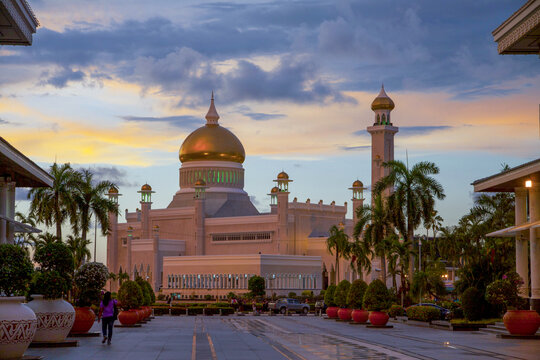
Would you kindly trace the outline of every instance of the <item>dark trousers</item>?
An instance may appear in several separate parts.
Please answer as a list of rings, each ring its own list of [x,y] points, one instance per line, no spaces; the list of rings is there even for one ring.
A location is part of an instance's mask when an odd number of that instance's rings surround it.
[[[104,337],[108,337],[108,339],[111,339],[112,337],[113,331],[114,317],[110,316],[112,317],[106,317],[102,318],[102,333]]]

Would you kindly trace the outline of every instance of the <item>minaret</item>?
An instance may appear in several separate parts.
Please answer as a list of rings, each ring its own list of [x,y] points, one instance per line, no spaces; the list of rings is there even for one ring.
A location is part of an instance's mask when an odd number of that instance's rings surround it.
[[[373,126],[368,127],[367,130],[372,136],[372,180],[371,185],[372,187],[383,177],[389,174],[390,169],[383,167],[383,163],[394,160],[394,135],[399,131],[398,127],[394,127],[391,121],[391,111],[395,107],[394,103],[386,93],[383,85],[380,92],[371,104],[371,108],[375,114],[375,120]],[[386,189],[383,195],[388,196],[391,189]]]
[[[348,190],[352,190],[353,196],[352,195],[353,215],[353,223],[355,226],[358,219],[357,218],[356,209],[363,206],[364,201],[363,190],[367,189],[363,186],[363,183],[359,180],[357,180],[353,182],[352,187]]]
[[[144,184],[139,192],[141,195],[141,202],[140,200],[141,208],[141,239],[150,239],[151,235],[150,213],[152,201],[151,200],[151,194],[154,192],[149,184]]]
[[[270,196],[271,200],[270,207],[272,215],[277,213],[277,196],[279,192],[279,188],[276,186],[274,186],[271,190],[270,194],[266,194]]]
[[[118,217],[117,212],[112,212],[112,211],[108,213],[109,225],[110,230],[107,236],[107,265],[110,271],[114,273],[118,273],[118,228]],[[118,208],[118,197],[122,195],[118,193],[118,189],[116,187],[112,186],[109,190],[107,195],[110,200],[115,203],[117,210]],[[116,283],[111,281],[115,285],[116,287]]]
[[[195,190],[194,203],[195,213],[194,217],[195,223],[195,255],[205,255],[205,230],[204,226],[205,218],[205,196],[206,184],[204,180],[200,179],[194,183]]]
[[[288,225],[288,197],[289,193],[288,188],[288,183],[293,181],[289,179],[288,174],[283,171],[277,175],[277,179],[273,181],[276,182],[279,191],[277,193],[277,204],[278,226],[277,236],[278,242],[278,253],[285,255],[290,254],[291,250],[294,250],[289,248]]]

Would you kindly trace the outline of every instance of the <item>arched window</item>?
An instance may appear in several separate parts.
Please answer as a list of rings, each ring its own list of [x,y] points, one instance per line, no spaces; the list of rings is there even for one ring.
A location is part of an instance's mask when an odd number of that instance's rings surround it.
[[[380,122],[380,117],[378,113],[376,116],[376,123],[379,124]]]
[[[386,118],[385,114],[382,114],[382,123],[383,125],[386,124]]]

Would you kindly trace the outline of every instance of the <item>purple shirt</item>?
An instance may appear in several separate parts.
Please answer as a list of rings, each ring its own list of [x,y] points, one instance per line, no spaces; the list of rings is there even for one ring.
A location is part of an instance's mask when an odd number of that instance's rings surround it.
[[[102,316],[103,318],[108,317],[112,317],[114,314],[114,305],[116,305],[118,300],[112,299],[108,302],[107,306],[104,306],[103,301],[101,301],[100,305],[100,309],[102,309]]]

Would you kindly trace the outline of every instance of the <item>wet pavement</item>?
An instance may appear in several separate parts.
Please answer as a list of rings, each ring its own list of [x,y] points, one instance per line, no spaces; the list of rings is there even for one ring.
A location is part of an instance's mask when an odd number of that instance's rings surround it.
[[[198,316],[166,316],[158,317],[139,328],[115,328],[111,346],[101,344],[101,337],[79,338],[80,346],[75,348],[29,348],[25,355],[41,355],[48,359],[128,359],[133,360],[150,359],[170,360],[174,359],[209,360],[223,359],[238,360],[292,360],[411,359],[537,359],[540,352],[540,342],[532,340],[498,339],[495,335],[475,332],[456,332],[399,324],[389,329],[373,329],[313,316],[247,316],[210,317]],[[99,330],[99,325],[95,324],[93,330]]]

